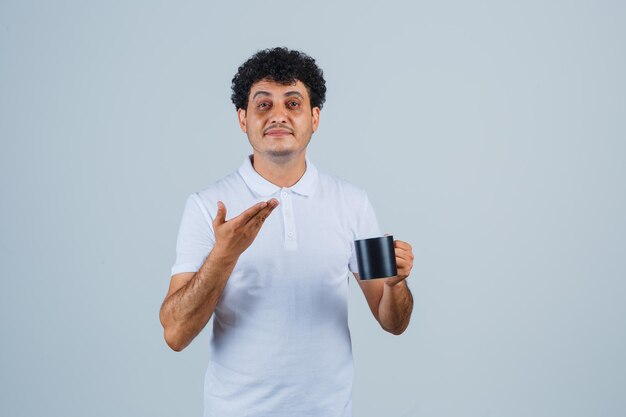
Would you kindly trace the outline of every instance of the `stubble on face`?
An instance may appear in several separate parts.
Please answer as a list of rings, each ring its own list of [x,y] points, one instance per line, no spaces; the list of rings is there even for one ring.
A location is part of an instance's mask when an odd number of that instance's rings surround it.
[[[270,148],[265,151],[266,155],[274,160],[282,159],[286,159],[286,157],[293,156],[296,150],[288,148],[278,149],[274,148]],[[273,130],[283,130],[289,132],[289,135],[295,136],[294,130],[287,125],[282,123],[276,123],[263,130],[263,138],[267,137],[268,133]],[[252,142],[249,137],[250,145],[254,146]],[[307,147],[310,140],[310,136],[308,141],[306,143]],[[272,140],[280,140],[275,138]]]
[[[239,115],[242,129],[245,123],[245,130],[249,141],[256,153],[277,163],[284,162],[293,158],[304,152],[317,125],[317,119],[319,115],[319,108],[311,109],[309,96],[305,85],[299,81],[289,84],[282,84],[267,80],[262,80],[252,85],[247,109]]]

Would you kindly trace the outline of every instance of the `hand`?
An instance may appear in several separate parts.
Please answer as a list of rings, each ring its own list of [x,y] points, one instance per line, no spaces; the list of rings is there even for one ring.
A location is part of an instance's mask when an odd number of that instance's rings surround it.
[[[223,202],[217,201],[218,210],[216,216],[213,222],[213,227],[215,235],[215,240],[214,251],[221,255],[236,259],[252,244],[265,220],[279,203],[277,199],[272,198],[266,202],[261,202],[254,205],[230,220],[226,221],[226,208]]]
[[[398,276],[387,278],[384,283],[390,286],[394,286],[406,279],[409,275],[413,266],[413,262],[414,258],[411,245],[406,242],[395,240],[394,243],[394,247]]]

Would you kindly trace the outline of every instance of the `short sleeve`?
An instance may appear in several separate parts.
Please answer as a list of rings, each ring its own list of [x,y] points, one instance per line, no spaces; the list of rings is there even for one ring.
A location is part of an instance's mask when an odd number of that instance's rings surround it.
[[[174,265],[171,270],[171,275],[183,272],[197,272],[214,245],[215,239],[212,227],[212,222],[208,213],[197,193],[190,195],[187,199],[178,233],[176,248],[176,260]]]
[[[375,212],[366,194],[364,192],[364,203],[361,210],[358,212],[356,224],[356,229],[353,235],[354,239],[351,243],[351,257],[349,263],[349,271],[358,273],[358,268],[355,249],[354,240],[364,239],[381,236],[380,230]]]

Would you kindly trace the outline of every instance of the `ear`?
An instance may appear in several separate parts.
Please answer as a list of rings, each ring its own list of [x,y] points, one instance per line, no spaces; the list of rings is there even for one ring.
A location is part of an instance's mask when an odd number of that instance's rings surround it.
[[[246,118],[246,110],[242,109],[238,109],[237,112],[238,119],[241,130],[245,133],[247,133]]]
[[[312,129],[314,133],[317,129],[319,125],[320,113],[320,111],[319,107],[314,107],[312,110]]]

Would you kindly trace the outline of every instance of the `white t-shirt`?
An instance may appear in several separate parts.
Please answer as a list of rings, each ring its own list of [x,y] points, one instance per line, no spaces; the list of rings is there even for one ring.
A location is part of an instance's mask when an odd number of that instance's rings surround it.
[[[353,240],[381,236],[374,211],[364,190],[336,177],[319,171],[307,158],[305,175],[290,188],[280,188],[261,177],[254,169],[249,155],[238,170],[188,198],[178,234],[176,262],[170,273],[197,272],[215,243],[212,223],[217,211],[217,200],[223,201],[227,209],[227,220],[238,215],[257,202],[274,197],[281,202],[265,221],[252,245],[240,256],[214,312],[210,359],[205,378],[205,417],[261,416],[266,417],[351,417],[351,395],[353,376],[352,354],[347,312],[348,271],[358,272]]]

